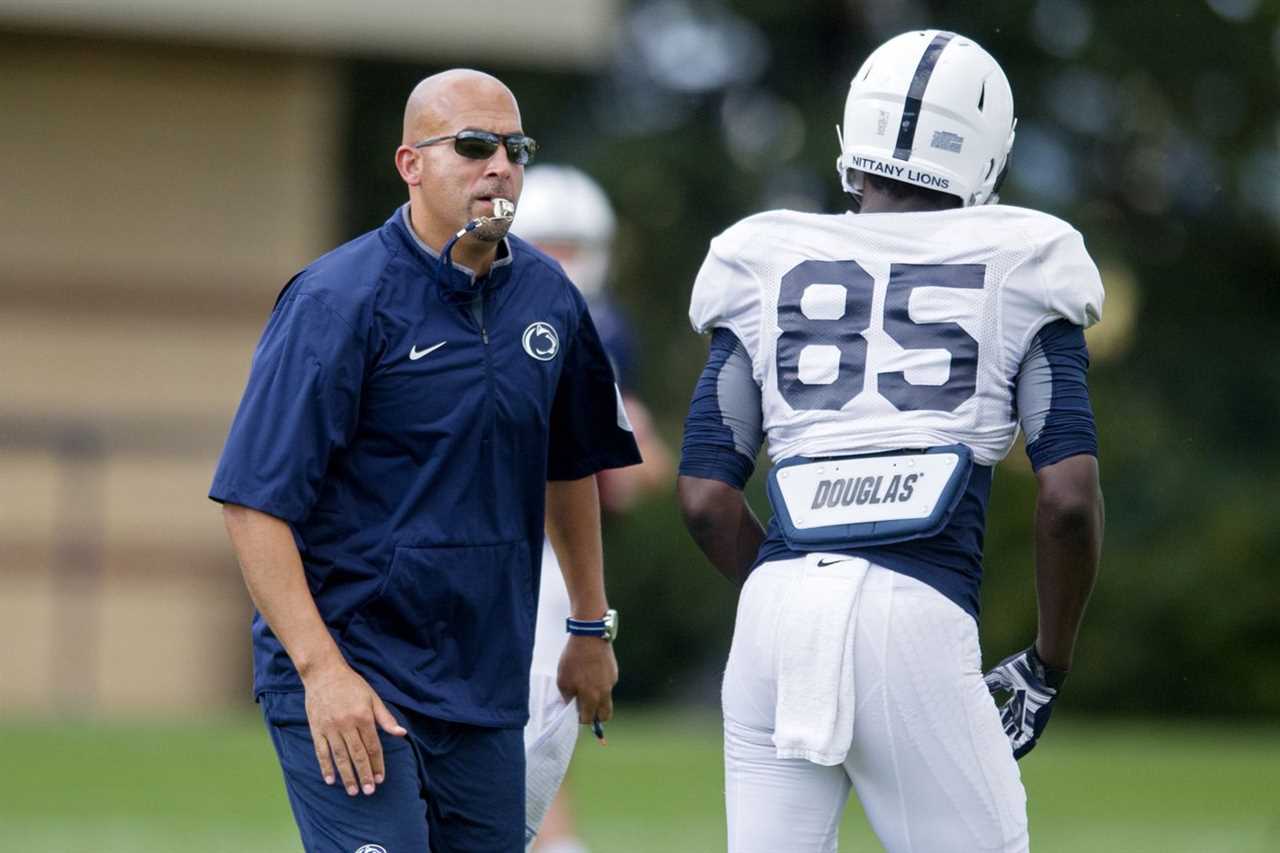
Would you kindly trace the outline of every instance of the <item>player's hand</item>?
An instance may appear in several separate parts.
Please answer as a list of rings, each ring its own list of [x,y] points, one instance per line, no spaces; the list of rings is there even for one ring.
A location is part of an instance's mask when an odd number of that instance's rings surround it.
[[[577,697],[580,723],[589,724],[595,719],[605,723],[611,719],[613,710],[611,692],[618,679],[618,669],[612,644],[597,637],[571,635],[560,658],[557,677],[557,686],[567,702]]]
[[[1004,691],[1010,696],[1000,708],[1003,727],[1010,740],[1015,760],[1019,759],[1032,750],[1047,725],[1060,688],[1067,672],[1048,668],[1040,659],[1033,646],[1003,660],[983,677],[993,696]]]
[[[308,676],[304,681],[306,710],[319,767],[326,784],[334,785],[336,769],[349,796],[356,796],[361,790],[367,795],[372,795],[385,778],[385,764],[377,727],[397,737],[408,733],[390,712],[368,683],[345,662],[341,661]]]

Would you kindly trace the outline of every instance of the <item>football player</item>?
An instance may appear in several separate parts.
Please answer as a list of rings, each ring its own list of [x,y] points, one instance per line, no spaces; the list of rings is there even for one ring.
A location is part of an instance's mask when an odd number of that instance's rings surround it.
[[[644,462],[598,480],[602,509],[617,514],[631,507],[643,495],[667,486],[671,477],[671,454],[655,431],[647,407],[629,390],[634,374],[630,327],[624,315],[608,296],[609,274],[616,219],[604,190],[584,172],[569,166],[541,165],[526,169],[523,192],[513,231],[555,259],[585,297],[620,386],[625,408]],[[562,719],[577,720],[577,713],[567,713],[557,683],[557,667],[568,636],[564,628],[570,612],[569,596],[554,552],[548,542],[544,547],[531,677],[530,718],[525,730],[527,762],[526,834],[540,853],[585,853],[586,849],[577,836],[572,809],[561,782],[571,756],[576,729],[557,735],[557,725]]]
[[[995,203],[1016,132],[1011,88],[999,64],[971,38],[930,29],[896,36],[874,51],[853,77],[846,104],[836,170],[855,210],[835,216],[776,210],[746,218],[714,239],[694,286],[689,317],[697,331],[711,334],[710,351],[687,417],[678,489],[686,525],[715,568],[743,586],[723,688],[728,848],[732,853],[834,851],[841,813],[852,788],[887,851],[1019,851],[1029,849],[1025,799],[1016,760],[1035,746],[1072,663],[1076,635],[1097,571],[1103,526],[1096,434],[1086,382],[1088,359],[1083,330],[1102,317],[1103,284],[1077,230],[1051,215]],[[977,627],[985,510],[994,469],[1022,429],[1037,482],[1034,552],[1040,622],[1035,642],[982,675]],[[767,483],[773,518],[763,529],[741,493],[765,435],[773,464]]]

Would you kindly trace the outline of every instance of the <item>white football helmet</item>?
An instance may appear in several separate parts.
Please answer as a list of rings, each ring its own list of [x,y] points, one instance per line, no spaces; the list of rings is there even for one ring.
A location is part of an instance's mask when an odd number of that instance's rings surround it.
[[[557,165],[537,165],[526,169],[523,188],[512,229],[515,234],[556,257],[574,283],[586,296],[593,296],[602,291],[607,283],[612,242],[616,228],[616,219],[606,195],[594,180],[576,168]]]
[[[1012,92],[1006,76],[995,59],[973,40],[947,31],[927,30],[904,33],[885,42],[868,57],[852,80],[844,112],[843,132],[837,127],[841,151],[836,163],[844,190],[860,198],[863,172],[958,196],[966,206],[997,202],[996,190],[1006,168],[1015,133]]]

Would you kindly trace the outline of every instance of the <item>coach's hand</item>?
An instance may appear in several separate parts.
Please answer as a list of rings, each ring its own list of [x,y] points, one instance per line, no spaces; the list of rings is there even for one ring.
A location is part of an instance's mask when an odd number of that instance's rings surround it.
[[[372,795],[385,778],[385,764],[377,727],[392,735],[403,736],[408,734],[365,680],[344,661],[338,661],[304,677],[306,711],[321,773],[326,783],[332,785],[335,781],[335,767],[349,796],[355,796],[362,790],[367,795]]]
[[[1010,740],[1015,760],[1019,759],[1032,750],[1048,722],[1060,688],[1068,673],[1046,667],[1033,646],[1003,660],[983,677],[993,696],[1001,691],[1011,694],[1000,709],[1003,727]]]
[[[562,695],[567,701],[577,697],[580,722],[589,725],[595,718],[604,723],[611,719],[613,710],[611,692],[618,679],[618,669],[612,645],[599,637],[571,635],[561,656],[558,668],[557,685]]]

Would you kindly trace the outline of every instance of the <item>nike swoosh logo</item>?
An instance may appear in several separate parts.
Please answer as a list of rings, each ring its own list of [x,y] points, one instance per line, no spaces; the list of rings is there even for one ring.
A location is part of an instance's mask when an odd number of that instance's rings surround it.
[[[836,563],[854,560],[858,558],[849,557],[845,558],[830,560],[826,560],[820,559],[817,563],[817,567],[825,567]]]
[[[427,355],[445,345],[446,341],[441,341],[441,342],[425,349],[419,351],[414,344],[412,348],[409,356],[411,360],[415,361]]]

